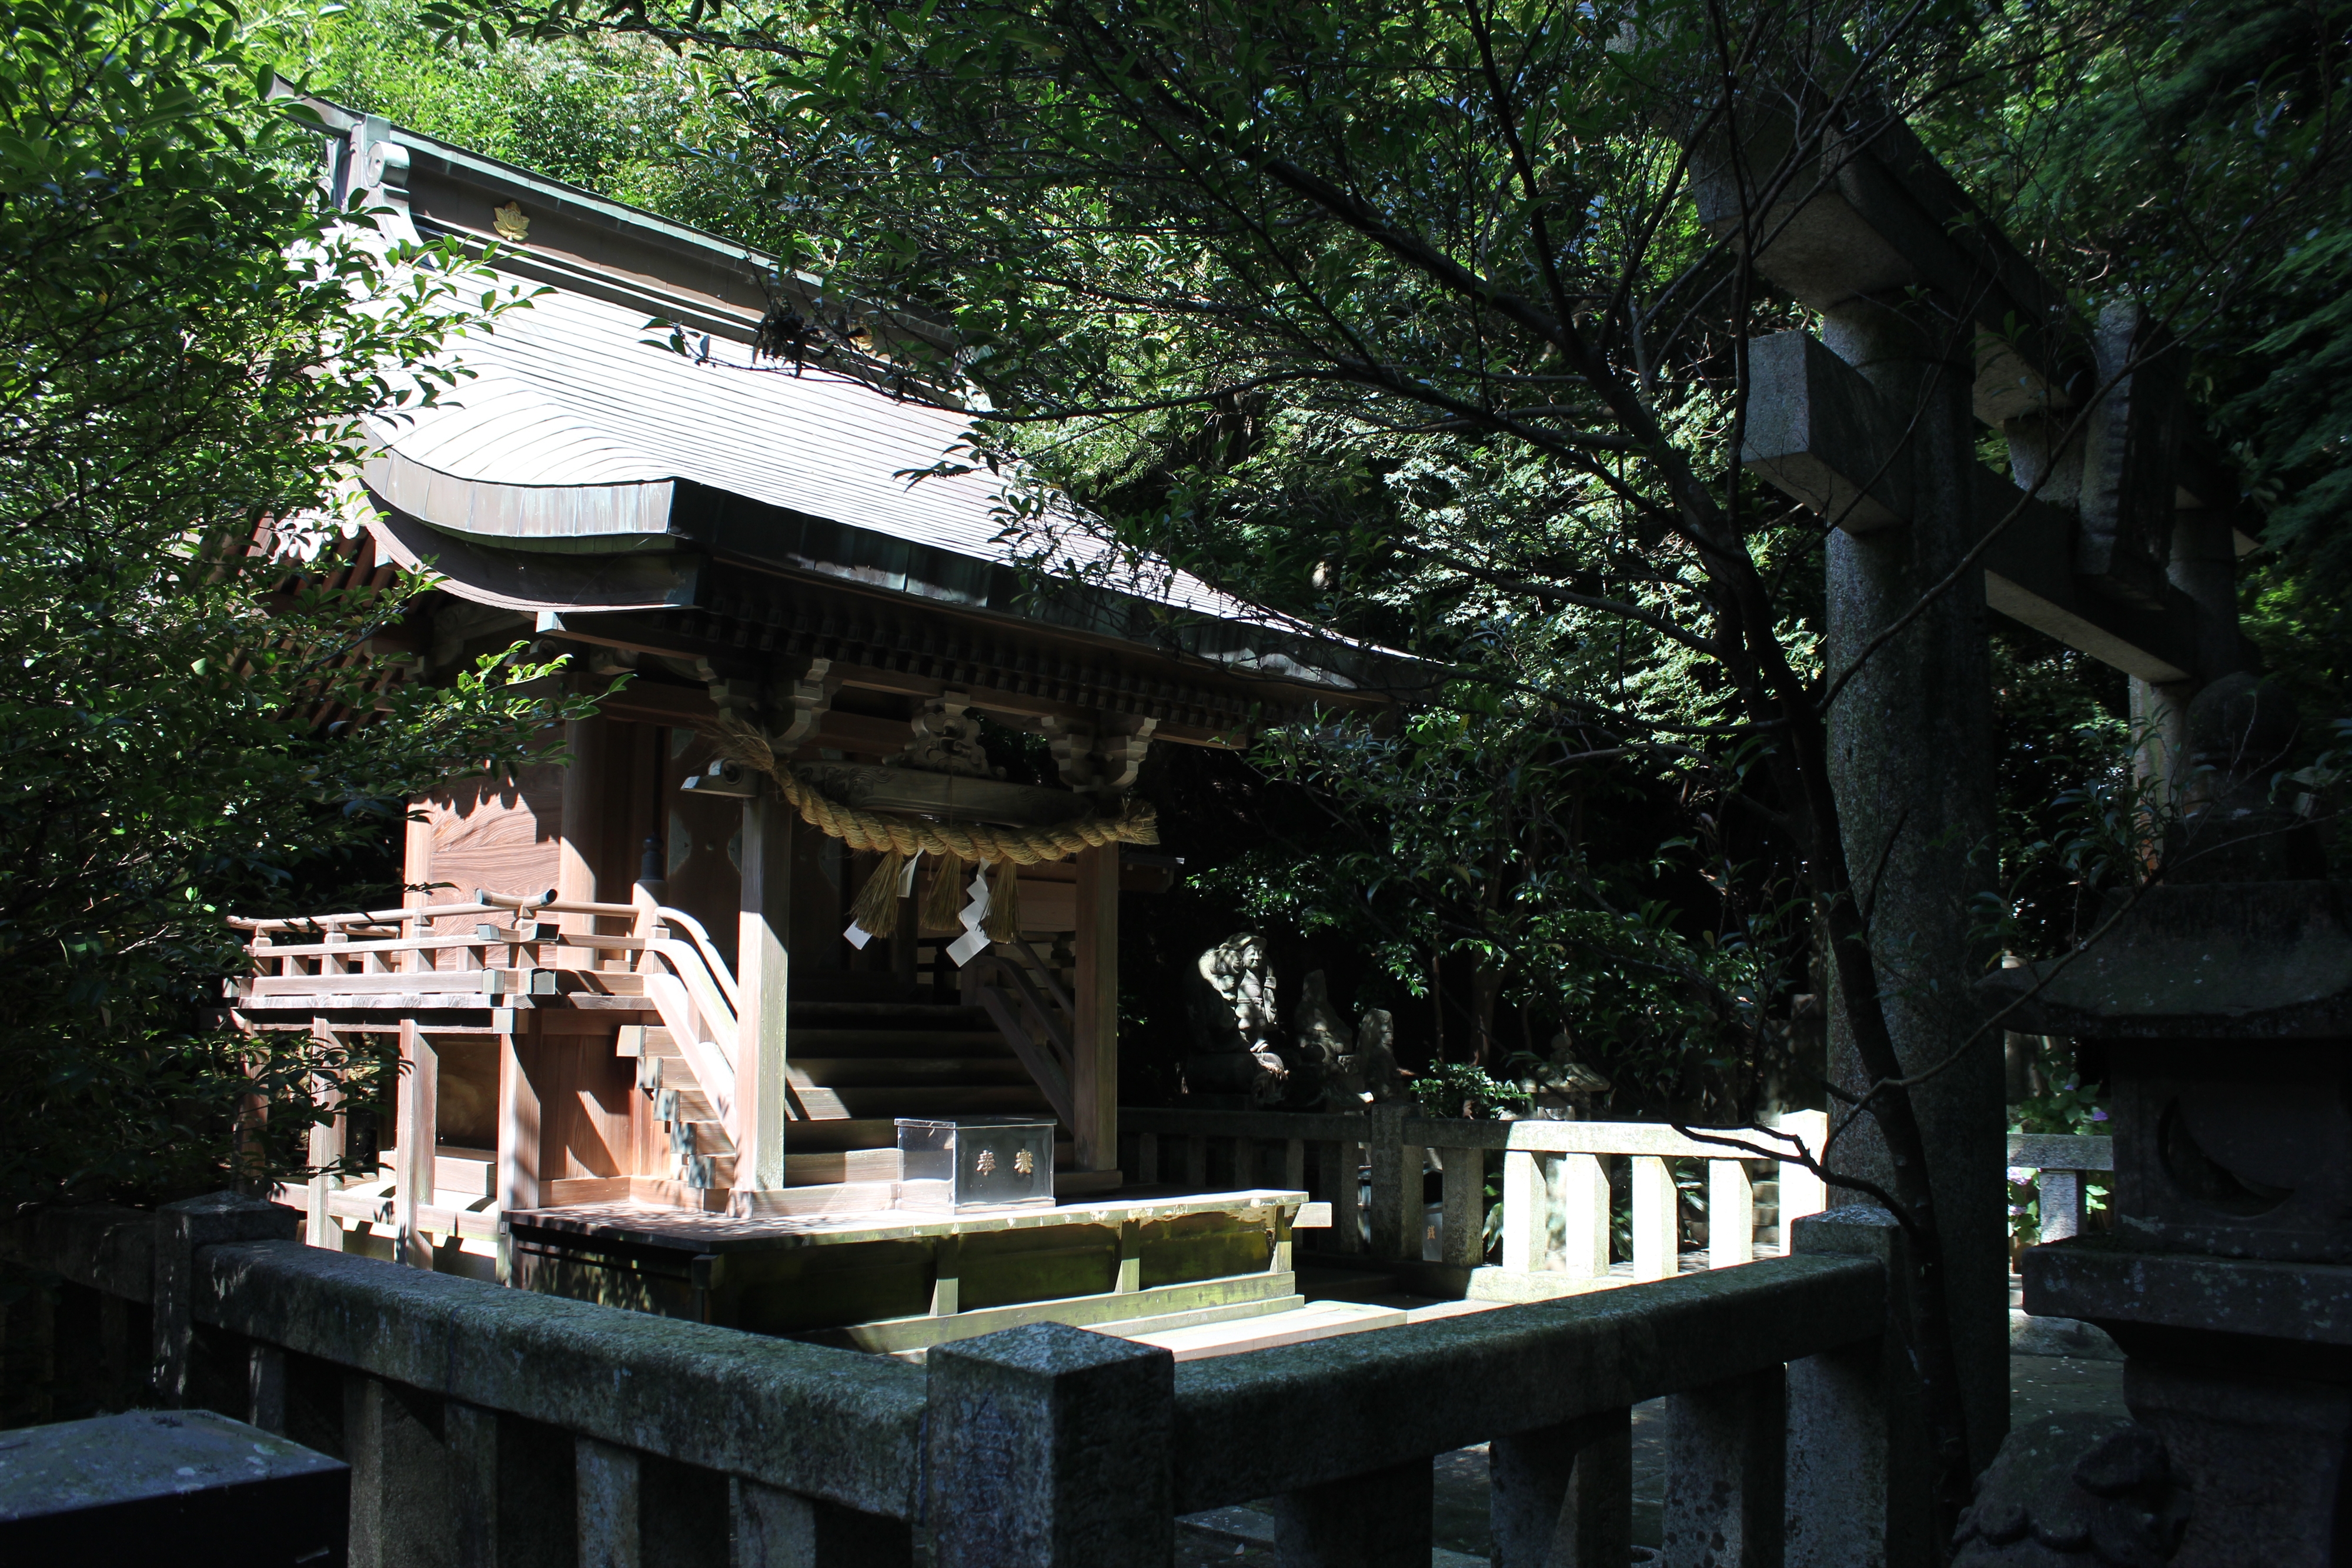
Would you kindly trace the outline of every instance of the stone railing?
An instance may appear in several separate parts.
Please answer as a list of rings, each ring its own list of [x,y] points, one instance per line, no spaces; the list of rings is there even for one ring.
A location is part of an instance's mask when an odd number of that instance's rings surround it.
[[[1630,1159],[1631,1279],[1637,1282],[1668,1278],[1681,1266],[1680,1199],[1669,1160],[1706,1161],[1709,1266],[1750,1262],[1755,1254],[1754,1157],[1707,1136],[1733,1139],[1750,1148],[1779,1148],[1776,1134],[1817,1156],[1826,1137],[1826,1116],[1817,1112],[1790,1113],[1770,1131],[1694,1129],[1695,1137],[1658,1124],[1531,1120],[1506,1122],[1426,1118],[1391,1103],[1363,1115],[1122,1109],[1123,1166],[1137,1183],[1266,1185],[1303,1190],[1333,1207],[1330,1235],[1338,1250],[1410,1264],[1423,1261],[1431,1229],[1422,1194],[1426,1164],[1442,1170],[1442,1219],[1434,1228],[1440,1287],[1499,1301],[1540,1299],[1590,1288],[1610,1273],[1611,1191],[1607,1161]],[[1803,1162],[1778,1160],[1778,1206],[1781,1224],[1825,1207],[1823,1184]],[[1487,1265],[1487,1155],[1500,1152],[1500,1262]]]
[[[71,1376],[113,1377],[116,1398],[217,1408],[351,1463],[353,1568],[409,1563],[905,1566],[925,1536],[934,1568],[1164,1568],[1180,1514],[1272,1498],[1282,1563],[1422,1568],[1430,1561],[1433,1456],[1488,1441],[1496,1563],[1628,1562],[1632,1406],[1666,1398],[1665,1547],[1668,1561],[1769,1562],[1806,1568],[1920,1558],[1927,1542],[1885,1281],[1904,1272],[1899,1234],[1878,1210],[1849,1209],[1801,1222],[1791,1256],[1625,1289],[1181,1364],[1166,1350],[1055,1324],[1034,1324],[934,1349],[925,1365],[530,1293],[298,1245],[289,1210],[224,1195],[144,1213],[94,1208],[29,1215],[2,1232],[11,1261],[55,1274],[52,1367]]]
[[[2106,1135],[2011,1134],[2007,1139],[2007,1167],[2033,1170],[2040,1207],[2039,1241],[2067,1239],[2082,1233],[2084,1221],[2084,1178],[2085,1173],[2114,1171],[2114,1140]]]

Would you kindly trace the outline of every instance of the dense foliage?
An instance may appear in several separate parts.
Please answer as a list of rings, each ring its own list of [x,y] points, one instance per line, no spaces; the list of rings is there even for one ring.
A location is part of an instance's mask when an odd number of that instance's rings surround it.
[[[299,1032],[240,1039],[222,1027],[219,980],[242,967],[226,913],[266,913],[379,865],[411,796],[448,774],[508,764],[545,742],[545,669],[498,659],[437,687],[404,683],[388,646],[415,581],[351,578],[332,517],[362,413],[437,396],[450,378],[429,361],[450,324],[502,308],[452,255],[393,252],[349,239],[316,185],[317,138],[267,101],[270,63],[286,42],[205,0],[0,3],[0,946],[9,980],[0,1002],[0,1050],[12,1086],[0,1113],[0,1190],[11,1202],[214,1185],[237,1148],[237,1106],[247,1093],[282,1107],[268,1134],[245,1129],[249,1157],[299,1163],[301,1113],[312,1078],[354,1065]]]

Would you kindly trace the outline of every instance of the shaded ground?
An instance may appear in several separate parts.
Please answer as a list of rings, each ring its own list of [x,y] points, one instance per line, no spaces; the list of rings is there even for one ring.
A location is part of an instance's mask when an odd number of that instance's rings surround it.
[[[2124,1414],[2120,1363],[2021,1355],[2011,1357],[2011,1422],[2019,1426],[2053,1414]],[[1438,1456],[1433,1465],[1435,1568],[1462,1568],[1484,1561],[1488,1552],[1486,1451],[1481,1445]],[[1225,1564],[1272,1564],[1271,1521],[1263,1504],[1193,1516],[1179,1531],[1179,1568],[1220,1568]],[[1639,1546],[1654,1547],[1660,1540],[1664,1459],[1664,1403],[1653,1401],[1633,1409],[1633,1538]],[[1396,1297],[1396,1305],[1417,1304],[1418,1298]],[[1389,1301],[1389,1296],[1352,1296],[1349,1299]],[[1637,1550],[1636,1563],[1649,1555]]]

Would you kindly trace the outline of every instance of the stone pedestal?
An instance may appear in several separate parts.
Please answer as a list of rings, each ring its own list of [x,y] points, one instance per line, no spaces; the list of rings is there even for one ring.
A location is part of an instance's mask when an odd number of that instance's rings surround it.
[[[2326,869],[2307,823],[2271,796],[2269,779],[2293,749],[2292,713],[2278,693],[2231,675],[2200,695],[2187,716],[2201,797],[2168,837],[2161,879],[2129,894],[2105,938],[2061,961],[1991,976],[1979,987],[2011,1028],[2073,1036],[2105,1057],[2116,1132],[2115,1234],[2043,1244],[2021,1260],[2026,1312],[2095,1322],[2125,1351],[2126,1398],[2143,1446],[2177,1485],[2187,1520],[2171,1561],[2189,1568],[2313,1568],[2352,1560],[2346,1461],[2352,1440],[2352,889],[2314,876]],[[1979,1504],[1989,1530],[2001,1507]]]

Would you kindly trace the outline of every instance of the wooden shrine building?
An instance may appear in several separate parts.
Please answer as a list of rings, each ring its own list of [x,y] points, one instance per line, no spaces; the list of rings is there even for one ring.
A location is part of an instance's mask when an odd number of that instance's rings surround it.
[[[1235,746],[1256,726],[1318,709],[1375,706],[1358,653],[1160,566],[1122,570],[1079,529],[1038,541],[1009,528],[986,471],[908,479],[950,457],[969,416],[865,351],[906,324],[860,329],[800,363],[754,359],[761,321],[845,315],[816,286],[737,246],[323,103],[336,194],[365,189],[393,235],[493,246],[499,275],[546,291],[450,350],[472,374],[441,404],[380,423],[366,465],[362,564],[430,568],[439,585],[395,635],[433,681],[520,641],[570,653],[575,691],[612,694],[563,737],[570,759],[508,780],[458,779],[409,825],[406,907],[255,925],[255,972],[234,1000],[245,1027],[396,1037],[403,1064],[379,1180],[320,1179],[305,1193],[314,1242],[792,1333],[1124,1291],[1093,1316],[1271,1310],[1304,1193],[1242,1193],[1121,1207],[1118,1151],[1118,929],[1122,898],[1169,885],[1129,793],[1151,746]],[[964,1222],[898,1211],[896,1118],[1026,1116],[1055,1124],[1053,1209]],[[936,852],[940,834],[1029,848],[989,869]],[[934,852],[902,859],[877,842],[877,822],[933,838]],[[953,1335],[914,1329],[869,1343],[900,1350]],[[990,742],[1043,776],[1009,779]]]

